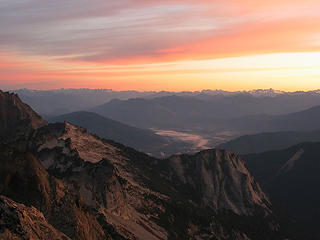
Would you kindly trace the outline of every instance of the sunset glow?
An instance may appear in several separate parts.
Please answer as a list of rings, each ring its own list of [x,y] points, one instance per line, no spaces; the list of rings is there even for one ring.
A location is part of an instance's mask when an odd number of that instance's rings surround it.
[[[169,90],[173,91],[211,89],[242,90],[261,88],[273,88],[292,91],[316,89],[320,88],[320,2],[316,0],[295,1],[283,0],[258,1],[250,0],[211,1],[203,0],[174,0],[170,1],[136,0],[113,1],[97,0],[43,1],[37,0],[0,0],[0,87],[8,89],[25,87],[36,89],[69,88],[105,88],[117,90],[135,89],[140,90]]]

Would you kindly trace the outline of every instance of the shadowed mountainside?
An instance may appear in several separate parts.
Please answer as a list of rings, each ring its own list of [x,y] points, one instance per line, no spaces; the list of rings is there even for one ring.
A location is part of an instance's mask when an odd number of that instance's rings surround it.
[[[246,164],[248,168],[260,183],[270,196],[273,203],[279,208],[285,211],[298,220],[297,226],[304,226],[307,230],[306,232],[310,235],[310,239],[320,239],[319,228],[320,220],[320,192],[319,188],[320,180],[320,155],[319,151],[320,147],[320,142],[315,143],[302,143],[283,150],[271,151],[257,154],[245,155]]]
[[[282,131],[311,131],[319,129],[320,111],[320,106],[316,106],[311,108],[298,112],[288,114],[276,115],[272,116],[270,115],[266,115],[246,116],[246,117],[229,120],[220,123],[222,128],[226,127],[230,129],[235,129],[239,131],[263,132]]]
[[[316,106],[303,111],[279,115],[270,115],[270,111],[265,110],[272,107],[265,107],[261,102],[264,98],[245,95],[240,96],[216,96],[210,97],[210,100],[196,99],[191,97],[171,96],[149,99],[114,100],[90,110],[99,114],[133,126],[151,128],[158,130],[172,130],[180,132],[186,131],[200,135],[210,141],[213,145],[220,144],[224,141],[247,134],[255,134],[263,132],[296,131],[294,132],[319,130],[320,107]],[[282,105],[280,101],[285,96],[277,97],[277,99],[270,97],[276,108]],[[221,100],[224,104],[219,104]]]
[[[274,150],[278,150],[286,148],[304,142],[316,142],[320,141],[320,129],[315,131],[301,132],[278,132],[262,133],[254,135],[245,135],[217,146],[218,149],[226,149],[226,150],[242,154],[259,153]]]

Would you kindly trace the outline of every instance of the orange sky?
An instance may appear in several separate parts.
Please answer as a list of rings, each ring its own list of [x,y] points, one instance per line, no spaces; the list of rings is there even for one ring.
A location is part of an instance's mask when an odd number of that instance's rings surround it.
[[[274,88],[288,91],[320,89],[320,1],[316,0],[293,1],[283,0],[258,1],[254,0],[170,0],[125,0],[121,1],[89,0],[48,1],[38,0],[11,0],[0,2],[0,88],[10,89],[15,88],[49,89],[56,88],[105,88],[117,90],[169,90],[173,91],[211,89],[244,90],[259,88]]]

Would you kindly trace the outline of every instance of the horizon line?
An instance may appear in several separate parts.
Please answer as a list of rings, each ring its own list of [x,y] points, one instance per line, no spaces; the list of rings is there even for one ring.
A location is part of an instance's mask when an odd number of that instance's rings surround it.
[[[73,90],[89,90],[93,91],[95,90],[109,92],[139,92],[143,93],[144,92],[159,93],[163,92],[174,93],[182,93],[186,92],[193,93],[199,92],[200,93],[208,91],[213,91],[211,92],[218,91],[232,93],[245,93],[257,91],[271,91],[281,93],[289,93],[306,92],[304,93],[311,92],[315,92],[319,91],[320,93],[320,88],[318,89],[306,90],[298,90],[290,91],[278,89],[270,88],[256,88],[245,90],[233,90],[217,89],[213,89],[191,90],[179,90],[175,91],[169,90],[142,90],[134,89],[120,90],[116,90],[108,88],[89,88],[91,87],[85,88],[60,88],[44,89],[22,88],[1,88],[0,86],[0,90],[5,91],[19,91],[23,90],[34,91],[61,91],[66,90],[64,91]]]

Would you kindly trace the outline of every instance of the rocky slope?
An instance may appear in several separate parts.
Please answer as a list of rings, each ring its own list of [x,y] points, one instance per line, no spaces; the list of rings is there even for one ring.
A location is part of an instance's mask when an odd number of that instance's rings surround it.
[[[0,90],[0,141],[11,141],[15,140],[18,136],[25,136],[33,130],[46,125],[46,121],[44,120],[27,105],[28,104],[23,103],[17,95],[12,93],[3,92]]]
[[[48,223],[42,213],[34,207],[26,207],[25,205],[16,203],[10,199],[0,195],[0,240],[16,240],[21,239],[44,240],[42,239],[51,240],[71,240],[66,235],[58,231],[52,226]]]
[[[42,212],[48,223],[72,239],[153,239],[157,240],[170,239],[282,239],[282,235],[277,221],[272,211],[271,203],[244,165],[242,160],[236,155],[228,152],[216,150],[207,150],[194,155],[179,155],[163,160],[157,159],[112,141],[103,139],[91,134],[86,129],[66,123],[51,124],[35,129],[16,141],[15,146],[19,151],[7,145],[1,145],[0,150],[1,173],[0,178],[0,194],[8,197],[27,206],[34,206]]]
[[[51,176],[47,172],[37,159],[29,153],[22,152],[1,143],[0,148],[0,160],[1,164],[0,175],[0,194],[8,197],[17,202],[22,203],[30,207],[33,206],[43,213],[48,222],[60,231],[64,233],[73,239],[107,239],[108,234],[105,233],[97,219],[97,213],[91,209],[87,208],[81,196],[75,191],[73,191],[61,181]]]

